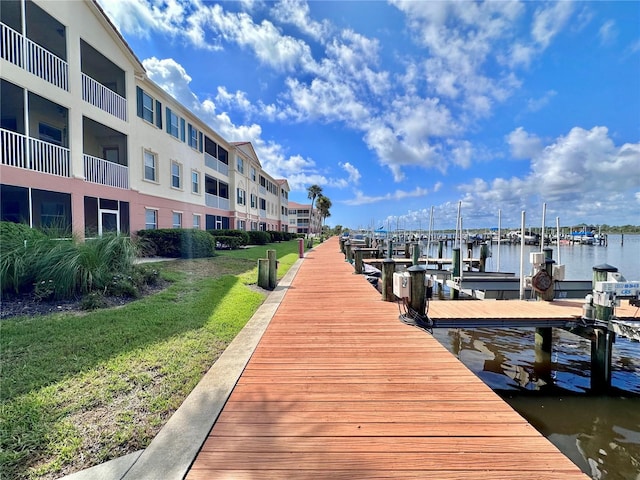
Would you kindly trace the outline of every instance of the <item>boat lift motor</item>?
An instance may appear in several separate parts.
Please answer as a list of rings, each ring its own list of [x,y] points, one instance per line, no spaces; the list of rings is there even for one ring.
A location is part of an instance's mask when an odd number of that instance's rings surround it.
[[[606,307],[613,307],[620,306],[620,299],[628,299],[631,305],[640,307],[640,281],[628,281],[620,274],[616,272],[607,272],[607,281],[597,281],[593,290],[593,304]]]

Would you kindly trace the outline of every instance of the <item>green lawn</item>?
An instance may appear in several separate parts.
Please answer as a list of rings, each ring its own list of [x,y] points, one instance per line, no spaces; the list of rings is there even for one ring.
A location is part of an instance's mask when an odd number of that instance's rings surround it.
[[[117,308],[86,313],[67,313],[40,317],[3,320],[0,324],[0,423],[0,479],[52,479],[146,447],[157,433],[264,300],[266,294],[251,286],[257,279],[257,258],[266,258],[266,249],[275,249],[279,261],[278,278],[285,274],[298,257],[298,241],[291,241],[225,252],[211,259],[183,260],[154,264],[172,284],[166,290]]]

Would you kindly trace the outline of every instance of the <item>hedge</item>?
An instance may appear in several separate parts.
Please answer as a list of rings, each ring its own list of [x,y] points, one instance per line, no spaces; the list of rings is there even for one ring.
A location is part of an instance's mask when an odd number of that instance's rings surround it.
[[[221,249],[227,248],[233,250],[237,249],[244,244],[239,236],[229,236],[217,235],[214,237],[216,245],[216,248]]]
[[[154,230],[140,230],[136,233],[143,241],[150,254],[153,254],[164,257],[181,258],[193,258],[210,257],[215,255],[215,238],[205,231],[196,229],[156,229]]]
[[[268,232],[264,231],[250,231],[246,233],[248,233],[249,237],[249,244],[254,245],[265,245],[271,242],[271,236]]]
[[[238,245],[244,246],[248,245],[250,240],[249,235],[246,231],[242,230],[217,229],[219,230],[209,230],[207,231],[217,239],[220,237],[236,237],[240,239],[240,244]]]

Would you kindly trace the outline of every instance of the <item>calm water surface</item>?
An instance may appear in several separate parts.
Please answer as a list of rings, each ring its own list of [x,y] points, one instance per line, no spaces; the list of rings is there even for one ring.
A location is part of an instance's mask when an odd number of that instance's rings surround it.
[[[487,384],[498,393],[585,472],[594,479],[611,480],[640,480],[640,344],[618,337],[614,346],[612,362],[613,366],[612,391],[610,395],[595,395],[590,392],[590,342],[560,329],[553,330],[553,351],[551,355],[535,354],[534,329],[435,329],[434,336]],[[609,246],[560,246],[560,262],[566,264],[566,279],[592,279],[592,266],[606,263],[616,267],[629,280],[640,280],[640,235],[625,235],[623,246],[619,235],[609,235]],[[500,251],[500,270],[519,274],[520,246],[502,245]],[[487,270],[497,270],[497,245],[493,244]],[[525,273],[529,273],[528,251],[538,251],[540,247],[527,247]],[[554,259],[558,259],[558,247],[552,246]]]

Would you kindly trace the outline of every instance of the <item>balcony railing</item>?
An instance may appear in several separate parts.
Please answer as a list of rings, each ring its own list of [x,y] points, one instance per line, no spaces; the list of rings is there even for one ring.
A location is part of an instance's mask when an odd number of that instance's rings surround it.
[[[123,97],[103,85],[82,72],[82,98],[89,103],[109,113],[122,120],[127,121],[127,100]]]
[[[205,158],[205,165],[210,168],[221,173],[226,176],[228,176],[229,169],[228,165],[220,161],[216,158],[210,154],[205,152],[204,156]]]
[[[223,198],[213,194],[205,193],[205,202],[206,206],[220,209],[225,210],[229,210],[230,206],[230,202],[229,199]]]
[[[3,59],[18,66],[39,77],[63,89],[68,91],[68,64],[63,60],[3,23],[0,23],[0,54]]]
[[[4,129],[0,129],[1,148],[1,164],[26,169],[59,176],[70,177],[70,152],[68,148],[62,147],[46,142],[32,138],[29,138],[24,135]]]
[[[121,165],[96,157],[90,155],[84,154],[84,175],[85,181],[124,189],[129,189],[128,166]]]

